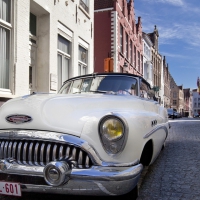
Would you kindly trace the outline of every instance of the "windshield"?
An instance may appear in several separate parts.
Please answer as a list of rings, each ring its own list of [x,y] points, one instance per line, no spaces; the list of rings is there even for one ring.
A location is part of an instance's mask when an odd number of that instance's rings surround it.
[[[90,92],[114,94],[119,94],[134,95],[138,95],[137,85],[137,81],[135,78],[123,76],[99,76],[95,77],[90,77],[82,79],[77,79],[72,81],[66,82],[66,83],[61,89],[58,93],[61,94],[67,94],[71,93],[73,94],[78,93],[82,93],[82,92],[86,93]]]

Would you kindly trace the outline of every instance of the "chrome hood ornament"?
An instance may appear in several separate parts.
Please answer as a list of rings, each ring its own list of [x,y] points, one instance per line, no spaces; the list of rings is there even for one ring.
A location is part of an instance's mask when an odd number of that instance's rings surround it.
[[[28,122],[29,122],[33,119],[29,116],[25,115],[11,115],[6,117],[6,121],[12,123],[16,124],[20,124]]]

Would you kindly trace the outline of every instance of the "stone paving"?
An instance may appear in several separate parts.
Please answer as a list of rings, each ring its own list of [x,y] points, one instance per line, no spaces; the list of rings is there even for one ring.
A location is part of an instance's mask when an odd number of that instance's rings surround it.
[[[166,142],[165,149],[161,153],[153,165],[144,170],[142,180],[143,178],[140,188],[139,196],[136,200],[200,200],[200,123],[199,119],[195,119],[195,121],[192,119],[182,118],[177,120],[171,121],[171,128]]]

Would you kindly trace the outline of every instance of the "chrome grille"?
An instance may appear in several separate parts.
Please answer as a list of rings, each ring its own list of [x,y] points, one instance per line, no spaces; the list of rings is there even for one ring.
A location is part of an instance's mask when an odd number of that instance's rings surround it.
[[[44,141],[40,141],[18,140],[6,140],[2,139],[4,140],[0,140],[0,159],[12,158],[13,159],[19,164],[25,165],[29,165],[44,166],[50,162],[52,161],[59,160],[69,160],[75,167],[80,168],[88,168],[92,165],[92,161],[91,160],[85,151],[82,150],[78,147],[64,143],[50,142]]]

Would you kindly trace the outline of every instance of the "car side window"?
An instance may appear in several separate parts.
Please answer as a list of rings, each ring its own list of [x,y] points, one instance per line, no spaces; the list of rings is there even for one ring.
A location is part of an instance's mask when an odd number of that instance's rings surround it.
[[[69,94],[70,93],[75,94],[76,93],[80,93],[81,89],[82,79],[80,79],[73,81]]]
[[[143,98],[150,99],[151,97],[150,98],[149,93],[150,87],[143,81],[141,81],[140,86],[140,97]]]
[[[71,84],[71,82],[67,82],[61,89],[59,92],[61,94],[67,94],[69,92]]]
[[[89,92],[90,91],[90,87],[92,83],[92,80],[94,79],[90,78],[88,79],[84,79],[81,86],[81,92]]]

